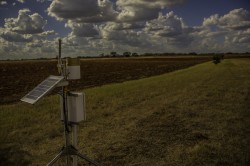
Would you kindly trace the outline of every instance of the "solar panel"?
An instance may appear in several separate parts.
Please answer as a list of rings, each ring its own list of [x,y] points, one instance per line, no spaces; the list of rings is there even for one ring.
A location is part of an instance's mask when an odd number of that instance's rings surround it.
[[[61,82],[64,78],[63,76],[55,76],[51,75],[43,81],[31,91],[22,98],[21,101],[28,102],[26,103],[34,104],[40,99],[51,91],[57,84]]]

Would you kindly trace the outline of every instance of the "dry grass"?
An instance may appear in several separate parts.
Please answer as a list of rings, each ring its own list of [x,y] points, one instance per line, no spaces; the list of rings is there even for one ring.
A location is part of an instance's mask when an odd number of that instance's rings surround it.
[[[80,151],[84,152],[104,165],[212,165],[249,165],[249,148],[250,119],[249,112],[250,100],[249,96],[250,86],[250,60],[233,60],[224,60],[221,64],[215,65],[210,62],[179,71],[155,77],[89,89],[85,90],[87,97],[87,121],[80,124],[78,138]],[[42,101],[35,107],[22,103],[0,107],[0,117],[1,165],[45,165],[60,149],[63,144],[62,129],[59,119],[60,114],[57,97],[51,96]]]

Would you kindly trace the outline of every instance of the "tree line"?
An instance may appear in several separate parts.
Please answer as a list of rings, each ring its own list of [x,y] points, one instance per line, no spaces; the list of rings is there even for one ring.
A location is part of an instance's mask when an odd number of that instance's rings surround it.
[[[131,52],[127,51],[120,54],[114,51],[113,51],[108,54],[101,53],[99,56],[100,57],[136,57],[143,56],[141,57],[150,56],[182,56],[189,55],[194,56],[198,55],[203,56],[212,56],[217,55],[221,56],[228,55],[242,55],[242,54],[246,55],[250,55],[250,53],[249,52],[241,53],[234,53],[230,52],[224,53],[198,53],[194,52],[186,53],[146,53],[140,54],[135,52]]]

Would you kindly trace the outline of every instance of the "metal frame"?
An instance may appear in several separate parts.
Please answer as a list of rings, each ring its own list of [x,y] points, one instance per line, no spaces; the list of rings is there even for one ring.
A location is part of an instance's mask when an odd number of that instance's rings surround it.
[[[95,165],[96,166],[101,166],[100,164],[86,156],[85,154],[81,154],[74,146],[69,143],[69,132],[70,134],[69,127],[68,117],[67,102],[66,103],[67,99],[68,92],[67,87],[62,87],[63,106],[63,111],[64,127],[65,145],[62,149],[47,165],[47,166],[51,166],[56,163],[58,159],[64,156],[66,156],[66,164],[69,165],[70,159],[69,161],[69,156],[74,155],[87,161],[91,164]],[[77,163],[75,160],[74,164],[77,165]],[[75,133],[74,133],[72,134],[77,134]],[[74,162],[74,159],[73,160]]]
[[[70,131],[69,130],[69,126],[67,104],[67,97],[69,94],[69,92],[67,88],[67,85],[63,86],[62,87],[62,93],[63,103],[62,101],[63,107],[63,117],[64,127],[65,145],[61,150],[47,165],[47,166],[51,166],[56,163],[58,159],[64,156],[66,156],[66,164],[69,165],[70,159],[69,161],[69,156],[73,156],[71,155],[78,156],[73,158],[73,162],[74,166],[77,166],[77,157],[78,157],[85,160],[91,164],[95,165],[96,166],[101,166],[100,164],[86,156],[85,154],[81,154],[74,146],[69,143],[69,135]],[[66,67],[66,63],[63,63],[62,59],[61,58],[61,39],[59,39],[59,48],[58,67],[58,68],[61,68],[57,70],[61,71],[61,73],[65,80],[67,79]],[[71,134],[76,137],[76,126],[72,126],[73,133]],[[77,138],[73,138],[73,143],[76,147],[76,139]]]

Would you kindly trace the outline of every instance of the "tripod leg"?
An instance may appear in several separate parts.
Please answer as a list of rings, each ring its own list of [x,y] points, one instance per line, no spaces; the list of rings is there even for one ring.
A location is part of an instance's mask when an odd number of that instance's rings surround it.
[[[72,124],[71,128],[72,126],[72,144],[74,148],[77,147],[77,125],[73,124]],[[77,166],[77,156],[73,156],[73,166]]]
[[[52,166],[64,153],[63,149],[62,151],[55,156],[55,158],[50,161],[46,166]]]
[[[82,154],[77,151],[76,150],[76,155],[81,158],[96,166],[102,166],[100,164],[93,160],[89,158],[85,155]]]

